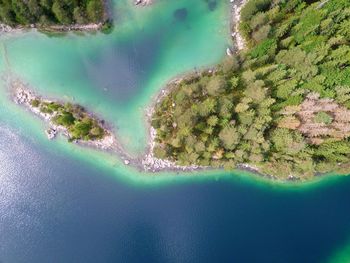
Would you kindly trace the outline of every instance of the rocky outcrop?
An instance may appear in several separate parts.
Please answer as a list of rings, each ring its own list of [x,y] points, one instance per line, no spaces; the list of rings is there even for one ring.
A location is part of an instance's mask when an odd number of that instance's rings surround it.
[[[239,30],[239,25],[241,17],[240,16],[241,11],[244,5],[246,4],[247,0],[229,0],[232,4],[232,11],[231,32],[232,30],[231,36],[234,42],[235,46],[234,45],[234,50],[239,51],[243,49],[244,49],[245,45],[244,40]]]
[[[135,0],[134,4],[137,5],[144,6],[149,5],[153,3],[153,0]]]
[[[12,27],[9,26],[4,24],[0,24],[0,34],[3,33],[8,33],[12,31],[13,30]]]

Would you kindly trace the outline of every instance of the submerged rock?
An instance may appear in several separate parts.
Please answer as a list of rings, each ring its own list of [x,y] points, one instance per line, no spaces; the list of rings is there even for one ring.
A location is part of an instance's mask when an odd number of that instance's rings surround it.
[[[217,6],[217,2],[215,1],[209,1],[208,3],[208,7],[210,11],[214,11],[215,10]]]
[[[45,132],[49,140],[51,140],[55,138],[57,134],[57,130],[53,128],[50,128],[45,131]]]
[[[136,5],[143,5],[143,6],[152,4],[152,0],[137,0],[133,3]]]
[[[232,56],[233,54],[232,50],[230,50],[232,49],[228,47],[226,50],[226,54],[229,56]]]
[[[188,12],[186,8],[181,8],[174,11],[174,17],[178,20],[185,20],[187,18]]]

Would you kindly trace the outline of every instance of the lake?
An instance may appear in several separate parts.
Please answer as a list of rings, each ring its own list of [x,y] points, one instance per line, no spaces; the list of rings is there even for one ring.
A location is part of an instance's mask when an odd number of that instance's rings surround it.
[[[136,156],[143,153],[147,145],[147,132],[144,119],[145,109],[169,80],[188,71],[215,65],[225,56],[226,47],[230,45],[229,30],[229,1],[199,0],[160,0],[151,7],[136,8],[127,0],[115,0],[113,4],[115,27],[112,33],[48,35],[33,31],[0,36],[1,52],[0,69],[2,77],[0,83],[0,263],[33,262],[308,262],[350,262],[350,177],[331,176],[309,183],[299,184],[270,182],[254,175],[241,172],[233,173],[215,171],[207,172],[146,174],[124,165],[118,156],[70,144],[62,137],[50,142],[44,133],[45,123],[10,100],[6,78],[21,78],[39,94],[78,103],[97,113],[112,125],[120,141],[129,154]]]

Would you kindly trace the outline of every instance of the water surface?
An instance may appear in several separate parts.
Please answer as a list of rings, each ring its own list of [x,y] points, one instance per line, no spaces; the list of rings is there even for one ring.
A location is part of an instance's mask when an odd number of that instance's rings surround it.
[[[44,133],[45,123],[10,101],[5,79],[0,81],[0,262],[217,262],[332,262],[346,262],[349,258],[350,222],[350,177],[332,177],[304,185],[286,185],[266,182],[251,175],[219,172],[184,174],[165,173],[158,175],[144,174],[124,165],[116,156],[71,145],[62,137],[50,143]],[[161,0],[150,8],[134,8],[127,0],[117,1],[113,4],[116,26],[111,34],[82,35],[71,33],[63,37],[48,36],[35,32],[0,37],[1,51],[0,70],[3,76],[19,77],[29,83],[35,91],[45,96],[74,101],[89,108],[114,125],[115,131],[126,149],[132,154],[141,154],[146,146],[146,131],[143,111],[168,80],[189,70],[213,65],[221,60],[229,43],[229,1],[179,0]]]

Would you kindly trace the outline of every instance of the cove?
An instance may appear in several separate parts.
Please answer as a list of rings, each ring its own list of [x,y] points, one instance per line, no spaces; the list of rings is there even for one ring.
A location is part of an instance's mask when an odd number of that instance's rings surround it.
[[[350,213],[348,206],[350,199],[350,178],[335,176],[304,185],[284,185],[266,182],[251,175],[216,172],[197,173],[186,175],[166,173],[159,175],[143,174],[122,164],[116,156],[68,144],[64,138],[49,143],[44,134],[44,123],[10,101],[5,78],[0,82],[0,261],[7,262],[328,262],[335,258],[345,258],[350,237]],[[167,81],[189,70],[213,65],[222,59],[229,44],[229,1],[178,0],[163,0],[148,8],[136,9],[126,0],[113,3],[116,27],[111,34],[82,35],[70,33],[63,37],[49,36],[34,32],[0,37],[1,53],[0,69],[3,76],[16,76],[26,81],[40,94],[73,101],[89,107],[114,125],[117,134],[129,152],[136,155],[144,150],[147,132],[143,120],[144,109]]]
[[[130,2],[125,0],[115,2],[116,27],[112,34],[81,35],[69,34],[63,37],[48,37],[39,33],[31,32],[10,37],[2,41],[7,51],[7,57],[12,72],[31,84],[40,94],[56,97],[76,100],[79,104],[88,106],[117,127],[120,139],[131,152],[137,153],[143,151],[145,146],[145,130],[143,120],[144,114],[143,109],[149,105],[151,99],[169,79],[196,67],[213,65],[223,57],[225,48],[230,42],[228,33],[229,27],[227,4],[222,3],[212,10],[205,1],[161,1],[152,7],[135,9]],[[179,20],[176,15],[179,9],[187,10],[185,18]],[[131,124],[130,119],[134,120]]]

